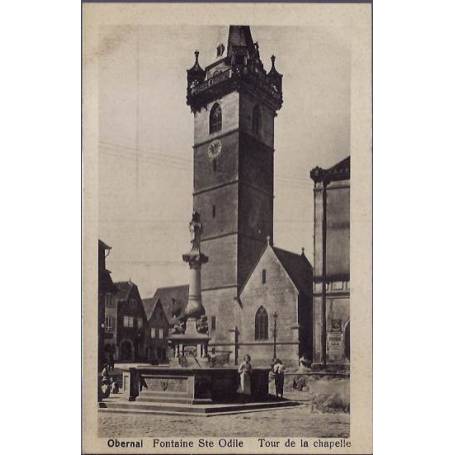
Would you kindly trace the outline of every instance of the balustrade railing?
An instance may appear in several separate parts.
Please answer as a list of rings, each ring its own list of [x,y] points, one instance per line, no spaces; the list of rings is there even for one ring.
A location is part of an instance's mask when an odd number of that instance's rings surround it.
[[[190,94],[193,96],[199,94],[212,87],[228,80],[234,76],[241,77],[243,76],[246,80],[256,85],[265,91],[278,101],[281,99],[281,94],[276,87],[275,87],[267,80],[265,76],[261,77],[253,72],[249,71],[247,67],[235,69],[230,68],[220,73],[216,74],[210,78],[190,88]]]
[[[198,94],[213,86],[218,84],[227,80],[231,77],[232,70],[230,69],[229,69],[221,73],[215,75],[209,79],[205,81],[204,81],[192,88],[191,89],[191,94],[194,95]]]

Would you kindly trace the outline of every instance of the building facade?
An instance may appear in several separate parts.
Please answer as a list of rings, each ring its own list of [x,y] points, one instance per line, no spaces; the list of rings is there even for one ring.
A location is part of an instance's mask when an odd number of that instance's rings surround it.
[[[118,299],[114,298],[115,294],[113,293],[107,293],[104,298],[104,355],[107,360],[111,359],[118,360],[119,356],[118,344],[117,342],[118,338],[117,334],[118,328]]]
[[[105,302],[106,296],[114,295],[117,290],[110,275],[110,271],[106,269],[106,258],[112,248],[99,239],[98,241],[98,369],[101,370],[106,360],[104,349],[105,341]]]
[[[313,315],[314,332],[313,367],[318,368],[334,367],[339,368],[348,368],[350,361],[350,205],[350,156],[328,169],[315,168],[309,173],[314,182],[314,258]]]
[[[122,362],[146,360],[146,316],[140,294],[136,285],[130,281],[114,283],[118,291],[114,295],[110,294],[106,295],[105,304],[105,321],[104,348],[106,356],[112,355],[114,360]]]
[[[172,326],[176,323],[178,316],[182,315],[188,300],[189,285],[182,285],[180,286],[162,287],[157,289],[153,297],[143,300],[144,307],[147,319],[147,329],[146,354],[147,360],[153,363],[166,363],[169,359],[168,337]]]

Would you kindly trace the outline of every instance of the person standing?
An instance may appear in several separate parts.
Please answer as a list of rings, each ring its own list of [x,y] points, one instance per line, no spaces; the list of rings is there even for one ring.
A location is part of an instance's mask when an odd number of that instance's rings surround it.
[[[107,363],[103,365],[103,369],[101,373],[102,380],[102,384],[110,384],[110,382],[109,367]]]
[[[275,380],[276,396],[279,398],[283,398],[284,380],[284,374],[285,368],[283,364],[280,359],[276,359],[275,363],[273,367],[273,371]]]
[[[214,346],[211,351],[212,352],[208,354],[209,364],[211,367],[215,367],[216,363],[216,351]]]
[[[101,373],[101,387],[102,397],[104,398],[108,398],[110,394],[111,388],[111,377],[110,379],[108,364],[104,364],[103,369]]]
[[[244,356],[244,360],[239,366],[238,370],[240,377],[240,385],[238,391],[241,395],[244,400],[248,400],[251,396],[251,377],[252,371],[251,358],[248,354]]]
[[[109,368],[111,371],[114,370],[114,356],[112,352],[109,352],[108,355],[108,362]]]

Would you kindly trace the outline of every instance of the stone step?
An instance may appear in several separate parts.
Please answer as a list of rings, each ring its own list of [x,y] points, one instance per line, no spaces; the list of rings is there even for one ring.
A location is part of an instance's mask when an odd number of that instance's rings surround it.
[[[152,391],[143,391],[141,392],[140,392],[137,398],[142,397],[163,397],[163,399],[174,397],[172,398],[191,398],[188,393],[171,393],[173,394],[160,392]]]
[[[171,403],[194,404],[199,404],[212,403],[212,399],[194,399],[190,397],[184,395],[179,397],[180,396],[164,396],[161,394],[157,394],[150,393],[146,394],[141,394],[136,398],[135,402],[162,402]]]
[[[110,398],[98,404],[101,412],[107,412],[145,413],[164,414],[176,414],[191,415],[210,416],[224,414],[235,414],[239,413],[292,407],[302,405],[299,402],[286,400],[273,402],[244,403],[206,404],[192,404],[165,402],[129,402],[118,398],[112,399]]]

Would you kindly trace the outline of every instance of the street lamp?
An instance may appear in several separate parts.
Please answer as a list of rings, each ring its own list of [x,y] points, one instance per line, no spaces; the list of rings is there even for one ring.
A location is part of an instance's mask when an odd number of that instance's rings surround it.
[[[275,310],[272,314],[273,320],[274,320],[273,337],[273,358],[276,359],[276,346],[277,328],[277,322],[278,314]]]
[[[237,326],[235,326],[234,329],[231,329],[228,331],[234,334],[234,364],[237,365],[238,365],[238,356],[239,346],[238,339],[239,331]]]

